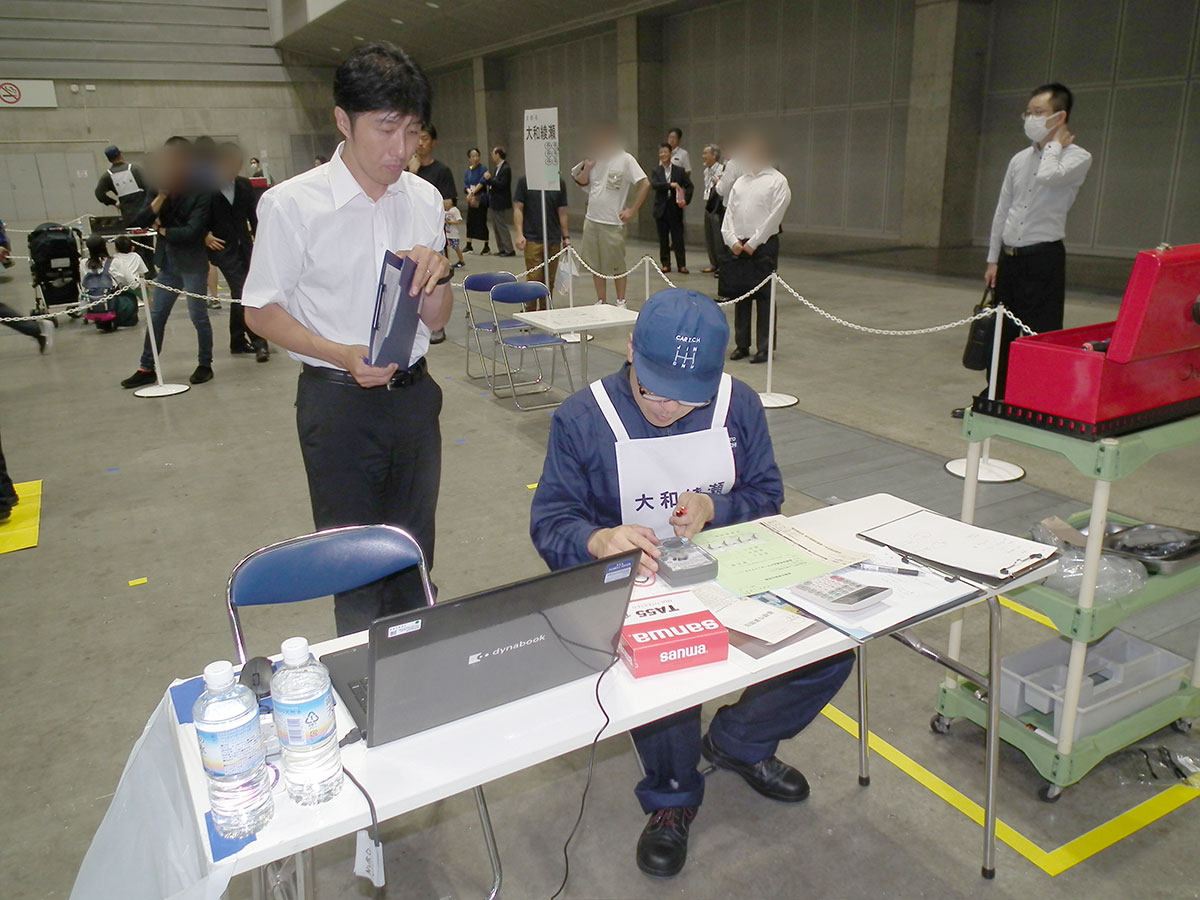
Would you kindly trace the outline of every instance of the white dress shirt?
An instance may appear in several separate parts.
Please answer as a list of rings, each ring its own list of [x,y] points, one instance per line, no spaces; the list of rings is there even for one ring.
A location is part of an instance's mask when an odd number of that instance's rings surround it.
[[[444,207],[438,188],[406,170],[378,201],[370,200],[342,160],[343,145],[339,145],[330,162],[281,183],[264,193],[258,205],[258,225],[254,251],[241,302],[258,309],[277,302],[302,325],[322,337],[343,344],[369,346],[379,278],[385,250],[402,253],[419,244],[441,251],[445,245]],[[418,326],[409,365],[413,364],[428,351],[430,331],[422,320]],[[310,365],[334,368],[326,361],[289,352],[293,358]]]
[[[670,160],[673,165],[678,165],[682,168],[690,175],[692,170],[690,162],[690,155],[683,147],[678,147],[673,150]]]
[[[733,158],[723,163],[723,167],[715,186],[718,193],[721,197],[727,199],[734,184],[740,176],[744,173],[744,169],[737,159]]]
[[[768,166],[757,172],[745,171],[737,178],[727,196],[727,207],[722,223],[722,238],[731,249],[740,239],[751,249],[756,249],[777,233],[791,200],[791,192],[787,180],[778,170]]]
[[[1034,144],[1014,155],[1008,165],[993,220],[987,261],[992,264],[999,260],[1002,244],[1015,247],[1060,240],[1064,237],[1067,216],[1092,163],[1091,153],[1074,144],[1064,148],[1058,141],[1050,141],[1040,151]]]
[[[713,189],[724,170],[725,164],[719,160],[710,166],[705,166],[703,173],[703,198],[706,203],[709,199]]]

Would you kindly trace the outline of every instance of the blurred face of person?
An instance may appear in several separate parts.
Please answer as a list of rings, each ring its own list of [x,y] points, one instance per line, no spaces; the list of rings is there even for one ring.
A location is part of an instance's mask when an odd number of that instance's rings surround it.
[[[669,164],[671,153],[670,147],[660,146],[658,152],[659,163],[665,166]]]
[[[364,112],[352,117],[340,108],[335,107],[335,118],[339,129],[346,139],[343,155],[343,161],[367,194],[377,200],[388,187],[400,178],[424,134],[417,116],[386,110]]]
[[[171,193],[184,191],[187,187],[190,180],[193,155],[190,147],[186,145],[171,144],[165,146],[155,158],[155,162],[159,169],[160,175],[158,180],[164,189]]]
[[[469,167],[474,168],[480,164],[480,153],[476,150],[471,150],[468,154]]]
[[[716,156],[709,147],[705,147],[702,152],[702,159],[705,166],[712,166],[716,161]]]
[[[680,140],[678,134],[674,131],[668,132],[667,141],[671,148],[673,150],[679,146]]]
[[[220,173],[225,183],[232,183],[239,174],[242,168],[242,158],[241,154],[231,149],[222,152],[219,162],[220,168]]]

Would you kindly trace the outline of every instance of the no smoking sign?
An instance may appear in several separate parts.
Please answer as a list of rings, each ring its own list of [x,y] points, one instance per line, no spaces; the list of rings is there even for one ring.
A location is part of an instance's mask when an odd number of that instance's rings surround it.
[[[21,91],[19,87],[11,82],[2,82],[0,85],[0,102],[12,105],[18,103],[21,98]]]

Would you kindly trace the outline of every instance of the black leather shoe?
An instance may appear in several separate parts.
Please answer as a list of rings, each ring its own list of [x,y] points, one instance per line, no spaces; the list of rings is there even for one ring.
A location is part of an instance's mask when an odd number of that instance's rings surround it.
[[[952,409],[951,414],[952,418],[960,420],[964,418],[965,408],[963,407],[960,407]]]
[[[680,873],[686,861],[688,839],[690,826],[696,815],[698,807],[671,807],[658,810],[653,813],[638,840],[636,857],[638,868],[646,874],[658,877],[669,877]]]
[[[257,362],[261,363],[268,362],[270,358],[270,353],[267,341],[263,340],[255,343],[254,350]]]
[[[759,351],[749,360],[753,364],[759,364],[767,362],[768,358],[767,352],[763,351]]]
[[[743,359],[750,355],[748,349],[736,348],[730,355],[730,360],[735,361]]]
[[[189,382],[194,385],[205,383],[213,379],[214,375],[212,368],[210,366],[198,365],[189,378]]]
[[[130,389],[135,388],[154,383],[157,381],[155,372],[138,369],[134,374],[123,380],[120,383],[123,388]]]
[[[798,770],[773,756],[753,764],[744,763],[726,754],[717,747],[709,734],[705,734],[702,743],[702,754],[714,766],[736,772],[755,790],[766,797],[785,802],[799,802],[808,797],[810,790],[806,777]]]
[[[439,329],[439,330],[432,332],[430,338],[430,344],[433,345],[440,344],[446,340],[444,329]]]
[[[256,352],[254,348],[250,343],[243,343],[241,344],[231,345],[230,350],[231,355],[248,354]]]

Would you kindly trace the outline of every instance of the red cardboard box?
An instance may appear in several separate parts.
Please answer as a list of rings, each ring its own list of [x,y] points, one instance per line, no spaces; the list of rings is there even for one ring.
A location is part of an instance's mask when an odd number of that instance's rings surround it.
[[[621,635],[619,649],[621,657],[635,678],[669,672],[727,659],[729,642],[727,630],[707,608],[688,590],[630,602]]]

